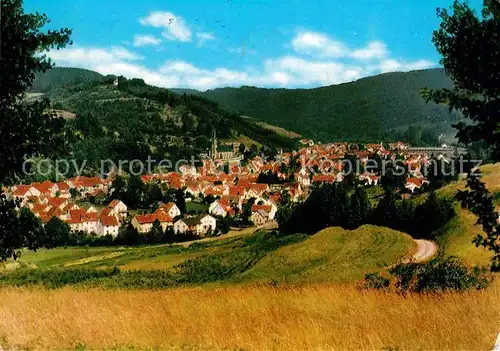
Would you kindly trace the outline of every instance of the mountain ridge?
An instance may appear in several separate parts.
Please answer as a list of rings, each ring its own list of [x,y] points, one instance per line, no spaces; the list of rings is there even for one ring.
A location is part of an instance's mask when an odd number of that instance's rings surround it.
[[[306,136],[325,141],[336,139],[343,139],[356,141],[384,139],[391,139],[399,128],[407,128],[411,125],[420,125],[437,131],[451,133],[449,125],[462,117],[457,113],[450,113],[446,107],[426,102],[420,95],[420,89],[425,88],[437,89],[446,88],[452,89],[452,82],[441,68],[417,71],[385,73],[370,77],[365,77],[352,82],[308,89],[264,88],[245,86],[238,88],[218,88],[202,92],[184,89],[172,89],[172,91],[202,96],[218,103],[231,112],[250,116],[261,121],[291,130]]]

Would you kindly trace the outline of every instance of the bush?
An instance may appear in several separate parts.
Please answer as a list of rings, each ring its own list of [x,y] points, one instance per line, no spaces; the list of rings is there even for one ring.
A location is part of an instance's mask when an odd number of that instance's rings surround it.
[[[419,263],[399,264],[389,271],[396,279],[396,288],[402,292],[417,292],[421,293],[430,292],[438,292],[454,290],[459,291],[474,289],[482,289],[488,286],[488,281],[478,269],[472,270],[456,257],[451,257],[445,258],[439,257],[427,263]]]
[[[389,288],[390,284],[390,279],[377,273],[367,273],[364,278],[362,288],[367,289],[385,289]]]
[[[74,269],[19,269],[9,273],[0,274],[0,285],[26,286],[35,285],[41,285],[50,288],[56,288],[68,285],[72,285],[80,283],[87,282],[101,278],[111,277],[120,273],[120,269],[117,267],[110,269],[88,269],[84,268]]]
[[[455,257],[438,257],[427,263],[401,263],[397,265],[389,271],[393,278],[393,284],[395,289],[401,293],[412,292],[421,293],[454,291],[463,291],[475,289],[479,290],[487,287],[489,282],[480,269],[470,269],[461,261]],[[379,273],[369,273],[365,275],[362,285],[363,289],[386,289],[390,287],[391,283],[391,279],[380,275]]]

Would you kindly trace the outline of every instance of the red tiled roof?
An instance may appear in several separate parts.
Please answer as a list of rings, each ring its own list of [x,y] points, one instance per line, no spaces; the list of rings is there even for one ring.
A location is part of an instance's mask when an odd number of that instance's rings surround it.
[[[120,204],[120,200],[115,200],[117,199],[113,200],[112,201],[107,207],[112,208],[114,208]]]
[[[422,178],[408,178],[407,181],[407,185],[408,183],[416,185],[418,187],[420,187],[423,183],[424,179]]]
[[[135,217],[138,223],[140,224],[144,224],[153,223],[156,219],[156,215],[154,214],[147,214],[143,215],[138,215]]]
[[[118,220],[115,216],[111,216],[103,215],[105,216],[101,216],[101,223],[105,226],[119,226],[119,224]]]
[[[18,196],[23,196],[30,190],[32,186],[30,185],[18,185],[16,190],[13,193],[13,195]]]
[[[317,174],[319,175],[314,175],[312,179],[313,182],[333,182],[335,181],[335,177],[333,175],[323,174]]]
[[[58,181],[57,186],[60,191],[65,191],[69,190],[69,185],[65,182],[59,182]]]
[[[48,204],[51,206],[56,206],[58,207],[67,202],[67,200],[63,198],[49,198],[48,200]]]
[[[265,212],[270,213],[272,209],[273,208],[269,205],[260,205],[254,204],[252,207],[252,212],[256,212],[260,210],[264,210]]]
[[[243,196],[245,192],[245,187],[241,186],[233,186],[229,188],[229,195],[232,196]]]
[[[38,213],[40,214],[45,213],[48,208],[49,207],[45,204],[42,204],[38,203],[33,206],[32,211],[34,213]]]

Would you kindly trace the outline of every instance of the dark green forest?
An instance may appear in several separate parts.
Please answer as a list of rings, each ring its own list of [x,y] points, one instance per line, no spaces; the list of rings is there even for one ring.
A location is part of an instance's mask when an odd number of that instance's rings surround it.
[[[174,93],[167,89],[150,86],[140,79],[132,79],[118,78],[119,84],[114,86],[116,76],[103,76],[91,71],[71,68],[55,68],[48,73],[38,74],[31,92],[43,92],[50,100],[54,109],[71,111],[76,114],[76,118],[67,120],[66,126],[74,138],[72,144],[73,158],[82,163],[85,159],[89,168],[99,169],[101,160],[146,160],[149,156],[157,160],[167,158],[173,161],[198,155],[210,148],[210,138],[216,129],[218,138],[233,139],[241,135],[246,136],[269,148],[292,149],[297,141],[282,136],[236,114],[227,112],[215,103],[199,96]]]
[[[440,68],[420,71],[388,73],[362,79],[354,82],[311,89],[267,89],[244,86],[240,88],[223,88],[199,92],[192,90],[173,90],[181,93],[196,94],[217,102],[230,111],[241,114],[300,133],[305,136],[324,141],[338,139],[352,141],[369,142],[408,137],[407,129],[412,125],[418,126],[426,134],[431,130],[437,133],[449,131],[449,125],[461,118],[457,112],[450,113],[448,109],[441,105],[427,103],[420,95],[420,90],[424,88],[438,89],[452,87],[451,81]],[[422,144],[426,143],[425,135]]]

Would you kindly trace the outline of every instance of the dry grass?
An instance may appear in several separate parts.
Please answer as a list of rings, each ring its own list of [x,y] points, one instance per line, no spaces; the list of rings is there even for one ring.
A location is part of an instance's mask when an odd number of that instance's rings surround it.
[[[10,288],[0,290],[0,341],[4,347],[42,349],[72,349],[82,344],[87,349],[134,348],[143,349],[169,349],[176,348],[199,349],[346,349],[379,349],[388,348],[411,349],[489,349],[493,346],[500,321],[500,286],[497,284],[485,291],[460,294],[447,294],[440,296],[412,295],[405,297],[389,293],[359,291],[353,288],[328,285],[311,285],[300,287],[282,287],[252,286],[213,290],[183,289],[166,291],[74,290],[69,288],[60,290],[34,290]]]

